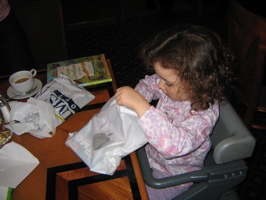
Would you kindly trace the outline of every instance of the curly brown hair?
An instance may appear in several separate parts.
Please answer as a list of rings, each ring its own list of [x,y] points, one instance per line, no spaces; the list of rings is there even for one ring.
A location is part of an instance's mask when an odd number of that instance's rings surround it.
[[[230,61],[228,52],[218,35],[212,31],[204,27],[192,25],[181,26],[173,27],[158,34],[150,41],[144,45],[141,51],[141,57],[148,69],[154,70],[153,66],[155,62],[160,62],[165,69],[172,69],[177,71],[179,76],[185,84],[190,96],[192,110],[199,111],[208,109],[210,105],[215,103],[216,101],[221,102],[225,102],[231,90],[233,81],[235,80],[233,70],[230,66]]]

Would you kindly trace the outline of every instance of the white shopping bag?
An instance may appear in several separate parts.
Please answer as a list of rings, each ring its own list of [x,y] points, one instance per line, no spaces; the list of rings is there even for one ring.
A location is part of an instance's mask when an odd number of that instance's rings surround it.
[[[47,102],[30,97],[26,102],[17,102],[10,104],[11,108],[10,117],[10,121],[15,121],[18,123],[10,123],[5,126],[18,135],[21,135],[25,133],[29,133],[34,136],[39,138],[43,138],[52,137],[55,133],[56,128],[55,119],[55,110],[53,106]]]
[[[112,175],[120,164],[121,158],[131,153],[147,143],[144,133],[137,121],[137,115],[134,111],[123,106],[118,106],[113,96],[103,107],[99,113],[93,116],[93,117],[85,126],[66,141],[66,144],[89,166],[91,171],[104,174]]]
[[[35,157],[26,149],[22,146],[14,142],[10,142],[2,147],[2,149],[0,149],[0,186],[14,188],[16,188],[18,184],[19,184],[30,174],[39,163],[39,160]]]
[[[95,96],[88,91],[86,89],[79,86],[72,80],[68,77],[64,75],[61,74],[59,78],[56,78],[51,81],[44,86],[41,91],[39,91],[35,97],[37,99],[45,101],[51,104],[55,109],[56,118],[55,120],[56,126],[60,125],[66,119],[78,111],[87,104],[95,98]]]

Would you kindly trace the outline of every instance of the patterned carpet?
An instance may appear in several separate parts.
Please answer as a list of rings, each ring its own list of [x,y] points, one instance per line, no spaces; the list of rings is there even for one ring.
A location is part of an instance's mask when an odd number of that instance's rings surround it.
[[[67,31],[67,41],[69,58],[75,58],[102,53],[103,53],[111,60],[118,86],[128,85],[132,87],[137,84],[139,79],[143,78],[147,73],[147,72],[138,58],[138,52],[141,44],[155,33],[168,27],[178,24],[182,24],[191,23],[205,26],[215,31],[221,36],[226,44],[227,38],[227,33],[225,16],[225,12],[205,12],[200,14],[194,11],[186,11],[182,12],[175,12],[165,16],[158,14],[143,16],[128,18],[125,22],[99,26],[89,27],[72,30]],[[237,189],[241,200],[258,200],[266,199],[266,136],[266,132],[251,130],[257,140],[256,148],[252,157],[247,160],[249,171],[247,178]]]
[[[192,23],[206,26],[216,31],[224,37],[226,36],[226,30],[224,24],[224,17],[223,13],[218,13],[213,17],[213,13],[199,14],[192,12],[179,12],[167,16],[163,16],[159,14],[141,17],[128,18],[125,23],[120,23],[102,26],[90,27],[67,32],[68,50],[69,59],[101,53],[105,53],[106,57],[110,59],[114,70],[118,86],[127,85],[135,85],[139,79],[144,77],[147,73],[138,58],[139,46],[146,40],[150,38],[153,34],[173,25]]]

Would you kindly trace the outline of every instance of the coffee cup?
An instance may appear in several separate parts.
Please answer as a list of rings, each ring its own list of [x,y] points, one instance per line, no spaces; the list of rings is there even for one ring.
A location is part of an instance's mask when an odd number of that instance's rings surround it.
[[[9,79],[10,84],[13,89],[14,90],[19,93],[23,93],[28,91],[32,89],[34,85],[34,77],[37,73],[38,72],[34,69],[32,69],[29,71],[25,70],[21,71],[19,71],[11,75]]]

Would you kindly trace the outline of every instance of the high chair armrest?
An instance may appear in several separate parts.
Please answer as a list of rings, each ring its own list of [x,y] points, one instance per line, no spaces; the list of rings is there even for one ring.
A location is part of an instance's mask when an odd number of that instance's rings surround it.
[[[200,170],[183,174],[169,177],[160,179],[157,179],[153,177],[151,169],[148,160],[146,152],[145,147],[143,147],[137,150],[137,154],[140,166],[145,183],[149,186],[157,189],[169,187],[181,184],[192,182],[200,182],[207,181],[209,176],[205,171]]]
[[[165,178],[159,179],[153,178],[152,171],[149,164],[146,152],[145,147],[143,147],[137,150],[137,154],[140,166],[145,183],[149,186],[153,188],[160,189],[168,187],[176,186],[181,184],[190,183],[198,183],[213,184],[222,183],[226,185],[225,187],[232,188],[235,183],[239,183],[243,181],[246,176],[247,170],[248,170],[244,160],[238,160],[230,162],[223,164],[215,164],[211,166],[205,167],[201,170],[186,173]]]

